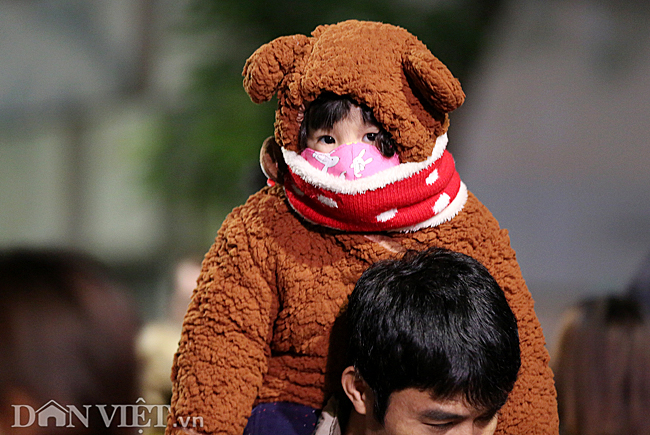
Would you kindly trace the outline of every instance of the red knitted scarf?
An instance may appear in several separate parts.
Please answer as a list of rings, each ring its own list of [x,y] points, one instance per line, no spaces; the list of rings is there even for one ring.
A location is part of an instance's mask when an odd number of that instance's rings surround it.
[[[291,206],[308,221],[339,230],[361,232],[392,231],[414,231],[422,228],[435,226],[452,218],[463,208],[467,198],[467,190],[455,168],[453,157],[446,149],[447,139],[446,134],[438,138],[431,156],[424,162],[407,162],[380,172],[369,177],[356,180],[345,180],[319,171],[297,153],[282,149],[289,170],[284,181],[285,192]]]

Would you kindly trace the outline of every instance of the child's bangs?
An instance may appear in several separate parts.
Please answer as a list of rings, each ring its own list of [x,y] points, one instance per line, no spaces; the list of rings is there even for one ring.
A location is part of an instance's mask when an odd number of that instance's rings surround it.
[[[334,94],[328,95],[323,94],[310,105],[307,111],[308,126],[309,130],[328,129],[332,129],[335,124],[345,118],[349,113],[353,103],[349,98],[338,96]]]

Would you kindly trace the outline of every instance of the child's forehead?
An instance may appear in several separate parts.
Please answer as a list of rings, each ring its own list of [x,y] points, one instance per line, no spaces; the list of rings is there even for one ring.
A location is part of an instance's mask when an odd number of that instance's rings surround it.
[[[378,127],[378,124],[364,115],[362,108],[358,105],[353,103],[347,112],[338,119],[332,123],[332,128],[337,127],[371,127],[369,126]],[[314,127],[312,124],[309,129],[311,130],[328,129],[327,125],[318,127],[319,126]]]
[[[364,118],[362,110],[360,106],[352,103],[348,112],[343,117],[342,115],[341,119],[337,122],[340,123],[366,124],[367,123]]]

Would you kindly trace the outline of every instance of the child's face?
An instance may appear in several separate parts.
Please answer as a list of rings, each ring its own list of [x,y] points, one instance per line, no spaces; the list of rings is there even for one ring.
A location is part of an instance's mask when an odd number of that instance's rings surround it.
[[[366,123],[363,118],[361,110],[358,106],[352,106],[347,116],[334,124],[331,129],[318,129],[309,131],[307,137],[307,147],[316,151],[323,153],[329,153],[341,145],[362,142],[369,144],[376,145],[376,140],[380,130],[378,126],[372,123]]]

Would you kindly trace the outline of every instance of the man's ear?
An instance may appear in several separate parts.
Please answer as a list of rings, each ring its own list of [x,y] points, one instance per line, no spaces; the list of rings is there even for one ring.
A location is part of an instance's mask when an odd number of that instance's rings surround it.
[[[367,415],[370,410],[372,394],[368,385],[361,377],[353,366],[348,366],[343,372],[341,378],[341,383],[344,391],[358,414]]]

